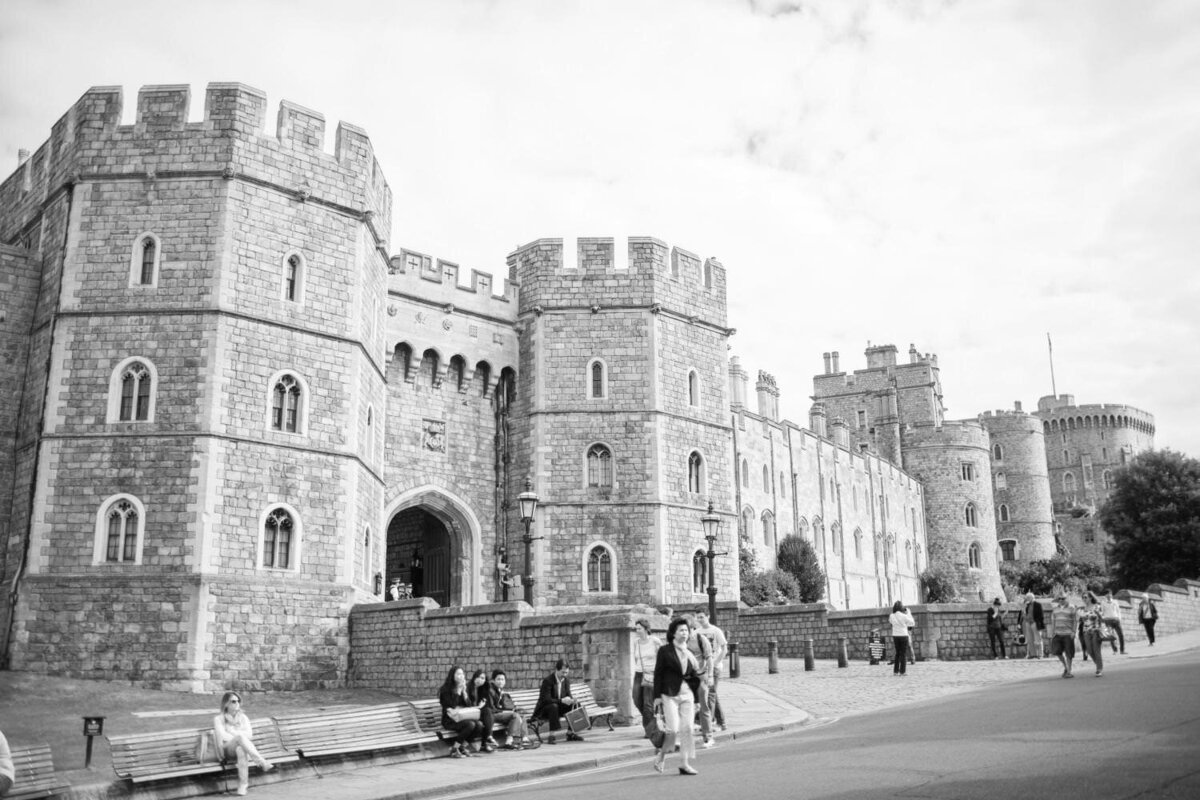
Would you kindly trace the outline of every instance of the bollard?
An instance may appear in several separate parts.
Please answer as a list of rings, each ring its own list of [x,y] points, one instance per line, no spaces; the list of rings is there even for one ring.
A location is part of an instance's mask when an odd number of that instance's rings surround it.
[[[738,654],[738,644],[735,642],[729,642],[728,646],[729,654],[729,678],[736,679],[740,677],[740,662]]]
[[[772,639],[768,641],[768,670],[769,674],[778,674],[778,645],[777,640]]]
[[[804,655],[805,671],[813,671],[815,668],[815,664],[814,643],[812,638],[806,639]]]
[[[839,639],[837,660],[838,660],[838,668],[844,668],[848,666],[848,657],[847,653],[848,643],[847,638],[843,637]]]

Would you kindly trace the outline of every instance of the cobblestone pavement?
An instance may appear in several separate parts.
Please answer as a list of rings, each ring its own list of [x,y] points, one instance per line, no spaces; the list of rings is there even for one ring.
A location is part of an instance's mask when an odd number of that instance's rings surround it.
[[[836,660],[815,660],[813,672],[805,672],[803,659],[778,659],[779,673],[769,675],[767,658],[742,656],[740,681],[759,688],[818,717],[843,717],[946,696],[987,686],[1033,679],[1052,679],[1061,677],[1061,666],[1055,658],[970,661],[920,661],[907,667],[907,677],[893,677],[891,666],[884,663],[872,666],[861,660],[852,662],[845,668],[838,668]],[[1200,630],[1171,635],[1152,648],[1143,643],[1130,644],[1127,655],[1112,655],[1106,650],[1104,654],[1105,672],[1120,670],[1122,664],[1144,658],[1160,656],[1200,647]],[[1077,656],[1074,666],[1080,677],[1093,673],[1091,662],[1083,664]]]

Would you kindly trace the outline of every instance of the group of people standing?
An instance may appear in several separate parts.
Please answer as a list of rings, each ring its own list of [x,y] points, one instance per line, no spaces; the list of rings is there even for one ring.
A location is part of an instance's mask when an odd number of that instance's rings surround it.
[[[713,747],[713,723],[725,730],[726,723],[717,692],[721,664],[728,647],[724,632],[711,622],[705,612],[673,618],[669,624],[665,643],[653,634],[649,620],[642,618],[635,622],[633,703],[641,712],[645,735],[655,748],[654,770],[662,774],[668,756],[678,749],[681,756],[680,775],[699,774],[692,763],[697,755],[692,726],[699,723],[703,748]]]

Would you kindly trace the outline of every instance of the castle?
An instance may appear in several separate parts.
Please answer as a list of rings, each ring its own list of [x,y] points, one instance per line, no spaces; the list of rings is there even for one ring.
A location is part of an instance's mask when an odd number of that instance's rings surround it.
[[[753,547],[768,568],[781,537],[794,533],[813,541],[828,577],[827,601],[842,609],[920,600],[919,574],[931,564],[951,568],[965,591],[1000,594],[998,561],[1042,558],[1055,550],[1055,527],[1101,499],[1093,472],[1152,444],[1153,419],[1137,409],[1073,406],[1069,397],[1051,398],[1035,416],[1017,410],[958,422],[944,420],[936,357],[915,352],[901,365],[892,346],[867,348],[867,368],[847,375],[828,353],[807,428],[780,419],[776,381],[759,372],[756,411],[747,407],[748,374],[727,355],[726,267],[651,237],[536,240],[508,254],[505,286],[474,270],[465,284],[457,264],[414,250],[389,251],[392,194],[362,129],[339,123],[333,154],[322,151],[325,121],[318,113],[284,101],[268,135],[266,97],[250,86],[209,84],[203,121],[187,122],[188,87],[143,87],[133,125],[121,125],[121,90],[93,87],[53,126],[50,138],[0,186],[0,334],[5,401],[0,409],[0,627],[4,657],[12,668],[191,690],[238,684],[278,688],[339,685],[347,672],[350,608],[379,601],[392,579],[447,607],[515,600],[531,589],[537,607],[700,603],[711,580],[724,600],[738,596],[737,547]],[[701,520],[710,502],[722,522],[715,547],[728,554],[710,575]],[[539,500],[528,535],[516,500],[528,488]]]

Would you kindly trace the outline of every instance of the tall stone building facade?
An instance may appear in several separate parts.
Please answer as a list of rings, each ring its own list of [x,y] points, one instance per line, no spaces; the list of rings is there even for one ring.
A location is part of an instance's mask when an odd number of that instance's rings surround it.
[[[365,132],[341,122],[332,154],[322,151],[326,120],[315,112],[284,101],[269,133],[264,93],[241,84],[209,84],[202,121],[188,122],[189,88],[163,85],[140,90],[134,123],[123,126],[120,89],[90,89],[53,127],[49,139],[0,186],[0,636],[5,664],[18,669],[188,690],[330,686],[344,683],[350,664],[348,613],[357,604],[379,602],[392,581],[448,607],[521,599],[531,583],[535,606],[697,603],[712,581],[723,600],[738,595],[737,548],[753,547],[763,567],[773,566],[780,538],[794,533],[812,541],[827,575],[826,599],[840,609],[920,601],[919,574],[932,563],[951,567],[970,590],[998,594],[997,562],[1003,547],[993,504],[994,444],[1003,442],[1012,497],[1036,495],[1036,446],[1016,443],[1028,421],[944,421],[936,357],[910,351],[910,363],[897,365],[892,345],[867,349],[868,368],[846,375],[830,353],[806,427],[781,419],[775,379],[759,372],[751,410],[748,375],[728,353],[725,265],[650,237],[536,240],[509,253],[507,282],[414,249],[390,250],[391,193]],[[722,521],[711,575],[700,519],[710,505]],[[517,500],[527,483],[540,500],[527,539]],[[1058,408],[1042,417],[1045,431],[1089,429]],[[1013,527],[1022,554],[1038,551],[1042,529]]]
[[[1113,473],[1134,456],[1154,446],[1155,424],[1153,414],[1125,404],[1076,404],[1073,395],[1062,394],[1040,397],[1036,416],[1041,420],[1047,456],[1049,486],[1057,536],[1061,548],[1073,557],[1106,567],[1107,536],[1093,515],[1107,498],[1112,485]]]

